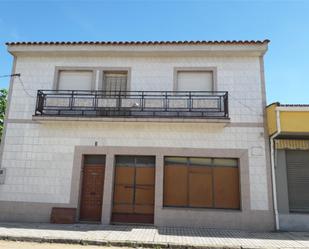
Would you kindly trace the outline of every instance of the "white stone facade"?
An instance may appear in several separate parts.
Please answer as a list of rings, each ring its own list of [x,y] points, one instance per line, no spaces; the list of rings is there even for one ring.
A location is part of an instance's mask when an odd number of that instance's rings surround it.
[[[17,56],[15,72],[21,74],[20,79],[15,77],[11,85],[12,90],[1,162],[1,167],[6,168],[6,175],[5,184],[0,185],[0,202],[58,203],[69,204],[70,198],[73,162],[75,146],[93,146],[96,140],[99,146],[192,148],[207,149],[241,149],[248,150],[249,164],[249,184],[240,188],[249,188],[250,198],[249,202],[251,211],[264,211],[271,212],[272,208],[269,177],[267,144],[264,133],[264,116],[265,98],[261,58],[257,56],[248,55],[230,56],[217,55],[199,56],[154,56],[150,55],[134,56],[127,55],[121,56],[97,56],[57,55],[53,56],[41,54],[35,55],[22,54]],[[36,93],[38,89],[52,89],[54,80],[56,67],[92,67],[96,68],[105,67],[125,67],[131,69],[131,83],[130,90],[173,90],[174,68],[189,67],[215,67],[217,72],[217,91],[229,91],[229,107],[230,123],[222,125],[211,123],[131,122],[124,122],[58,121],[40,122],[32,120],[36,101]]]

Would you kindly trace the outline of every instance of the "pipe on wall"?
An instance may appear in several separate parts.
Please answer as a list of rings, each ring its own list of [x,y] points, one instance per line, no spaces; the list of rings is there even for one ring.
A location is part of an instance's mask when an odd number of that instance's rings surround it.
[[[277,131],[270,137],[270,141],[271,159],[271,170],[272,180],[273,200],[274,206],[275,220],[276,230],[280,230],[280,226],[278,210],[277,195],[276,183],[275,170],[275,152],[274,139],[281,133],[280,118],[280,110],[276,110],[276,119]]]

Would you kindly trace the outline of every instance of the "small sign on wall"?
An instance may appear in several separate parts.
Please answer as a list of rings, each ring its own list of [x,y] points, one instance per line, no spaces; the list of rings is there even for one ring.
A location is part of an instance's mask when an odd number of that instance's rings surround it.
[[[5,168],[0,168],[0,184],[4,184],[5,180],[6,170]]]
[[[258,146],[253,146],[255,147],[251,147],[251,156],[262,156],[264,155],[263,148],[264,147]]]

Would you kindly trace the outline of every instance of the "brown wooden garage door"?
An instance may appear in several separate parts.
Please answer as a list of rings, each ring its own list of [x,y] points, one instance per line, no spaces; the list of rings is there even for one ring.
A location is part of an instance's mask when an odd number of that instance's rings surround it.
[[[117,223],[153,223],[154,215],[154,197],[155,175],[155,157],[147,156],[117,156],[116,158],[114,188],[113,205],[112,216],[112,222]]]
[[[102,206],[103,196],[104,178],[105,172],[105,156],[85,156],[84,165],[82,173],[82,179],[83,177],[82,186],[81,196],[80,211],[80,220],[85,221],[100,221],[101,219]]]

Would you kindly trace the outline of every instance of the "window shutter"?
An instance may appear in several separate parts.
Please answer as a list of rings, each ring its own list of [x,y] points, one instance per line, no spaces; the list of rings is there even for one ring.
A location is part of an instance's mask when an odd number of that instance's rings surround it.
[[[239,177],[239,171],[237,167],[230,167],[228,166],[226,167],[217,166],[213,168],[214,186],[214,191],[215,195],[214,202],[215,208],[227,208],[240,209],[240,200]]]
[[[168,163],[165,165],[164,176],[164,205],[167,206],[178,206],[182,207],[187,206],[188,179],[187,174],[187,166],[183,164],[179,164],[175,163]]]
[[[177,90],[182,91],[213,91],[213,77],[212,72],[178,72],[177,79],[177,86],[178,86]]]
[[[164,157],[164,192],[163,205],[165,206],[203,208],[215,208],[240,209],[240,197],[239,174],[238,159],[218,158],[176,157]]]
[[[304,151],[288,150],[286,151],[287,171],[288,185],[289,205],[290,211],[299,212],[309,212],[309,151]]]
[[[189,182],[189,203],[188,203],[190,207],[212,207],[213,203],[213,191],[212,184],[213,186],[212,177],[212,172],[211,167],[203,166],[190,166],[189,169],[189,176],[188,174]]]
[[[58,90],[91,90],[92,88],[92,71],[60,71],[59,78]]]

